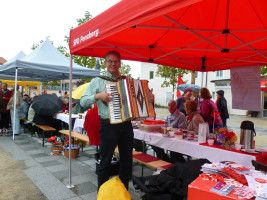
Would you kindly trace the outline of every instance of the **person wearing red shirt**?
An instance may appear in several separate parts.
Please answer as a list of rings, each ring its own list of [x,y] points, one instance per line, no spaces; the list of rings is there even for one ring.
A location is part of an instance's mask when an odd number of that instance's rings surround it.
[[[4,114],[3,112],[1,116],[0,127],[0,133],[4,132],[6,133],[8,132],[10,117],[10,111],[6,109],[7,107],[7,105],[9,101],[12,96],[12,92],[7,89],[7,85],[6,83],[2,83],[2,87],[1,91],[0,91],[3,97],[4,101]]]

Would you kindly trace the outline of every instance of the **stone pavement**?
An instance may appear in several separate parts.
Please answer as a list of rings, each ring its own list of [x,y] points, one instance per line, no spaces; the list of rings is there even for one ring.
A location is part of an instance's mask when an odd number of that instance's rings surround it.
[[[50,155],[51,152],[49,142],[43,148],[41,138],[31,137],[29,132],[25,132],[15,137],[14,142],[10,134],[6,134],[0,137],[0,146],[4,151],[12,153],[14,162],[24,162],[25,166],[24,172],[40,190],[47,199],[52,200],[74,200],[83,199],[92,200],[97,199],[97,177],[95,173],[95,168],[96,166],[94,157],[95,149],[94,147],[85,147],[83,153],[81,150],[78,159],[72,159],[72,184],[76,187],[69,189],[65,186],[69,185],[69,161],[62,155],[56,156]],[[139,194],[135,191],[131,181],[129,189],[133,200],[139,200]],[[133,168],[133,175],[141,176],[141,165],[135,165]],[[145,176],[153,174],[153,169],[145,168],[144,172]],[[0,189],[0,195],[1,193],[1,187]]]
[[[72,159],[72,184],[76,187],[69,189],[65,186],[69,185],[69,162],[63,155],[57,156],[50,155],[51,151],[49,142],[42,148],[41,138],[31,137],[29,132],[27,131],[16,137],[13,142],[11,135],[6,134],[0,137],[0,146],[4,151],[12,153],[14,162],[24,162],[26,167],[22,169],[24,172],[39,189],[48,200],[69,200],[88,199],[92,200],[97,199],[97,177],[95,173],[95,161],[94,156],[95,152],[95,148],[90,146],[85,148],[83,152],[80,152],[80,156],[76,159]],[[240,123],[244,120],[249,120],[254,122],[257,134],[256,139],[259,138],[259,141],[256,141],[257,146],[267,147],[267,120],[265,119],[237,116],[231,116],[228,122],[228,126],[237,132],[240,131]],[[140,194],[135,191],[131,181],[129,191],[133,200],[138,200]],[[157,109],[157,119],[164,119],[168,113],[167,109]],[[141,176],[141,165],[133,165],[133,175]],[[145,167],[144,176],[152,175],[153,170]],[[1,187],[0,189],[0,195],[1,193]]]

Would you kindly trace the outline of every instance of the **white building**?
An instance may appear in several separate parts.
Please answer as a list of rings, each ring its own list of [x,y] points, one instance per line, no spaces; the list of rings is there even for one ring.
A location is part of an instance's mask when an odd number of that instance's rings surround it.
[[[230,70],[222,70],[224,71],[208,72],[203,72],[203,86],[208,88],[212,95],[212,100],[216,102],[216,91],[220,90],[224,90],[226,99],[228,104],[228,110],[230,114],[242,115],[246,115],[247,110],[232,109],[232,96],[231,89]],[[172,87],[167,87],[163,88],[161,85],[165,79],[156,76],[157,66],[156,64],[146,63],[141,63],[140,75],[140,79],[145,79],[149,80],[149,88],[153,88],[153,92],[155,95],[155,104],[167,106],[168,102],[172,99]],[[267,92],[262,92],[262,110],[258,116],[266,116],[267,108],[264,108],[264,104],[267,100]],[[202,72],[196,72],[195,84],[201,86],[202,78]],[[183,81],[187,81],[187,83],[191,83],[191,74],[187,74],[183,77]],[[176,98],[176,89],[175,91],[175,100]],[[265,94],[265,99],[264,97]]]

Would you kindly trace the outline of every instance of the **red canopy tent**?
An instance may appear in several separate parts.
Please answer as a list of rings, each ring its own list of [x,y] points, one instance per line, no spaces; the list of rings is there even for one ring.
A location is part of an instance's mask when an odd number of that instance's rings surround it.
[[[123,0],[106,11],[80,26],[70,31],[70,54],[99,57],[104,57],[105,53],[110,50],[117,50],[121,53],[123,60],[130,60],[148,62],[187,69],[198,71],[211,71],[227,69],[231,67],[267,65],[267,11],[267,0],[152,0],[141,0],[137,1],[131,0]]]

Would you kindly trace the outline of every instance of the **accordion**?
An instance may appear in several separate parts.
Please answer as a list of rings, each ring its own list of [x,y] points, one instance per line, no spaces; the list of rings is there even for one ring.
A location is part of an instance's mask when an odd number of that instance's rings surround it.
[[[148,102],[147,90],[148,90],[148,80],[136,80],[128,78],[115,82],[106,83],[105,88],[106,86],[106,92],[110,93],[114,95],[112,100],[108,103],[109,117],[111,124],[121,123],[125,121],[136,120],[140,120],[144,119],[148,117],[155,117],[154,107],[152,103]]]

